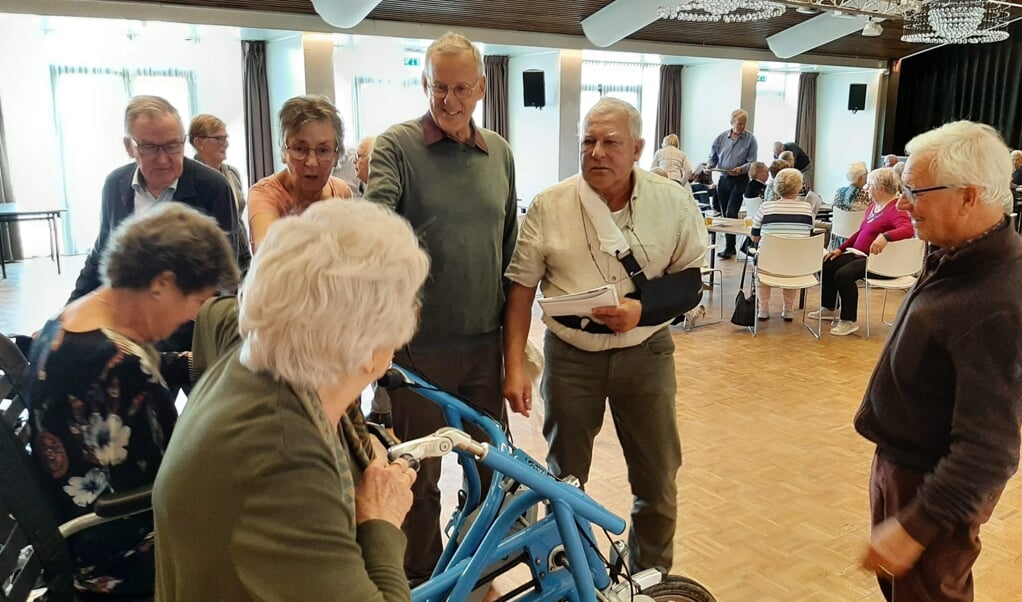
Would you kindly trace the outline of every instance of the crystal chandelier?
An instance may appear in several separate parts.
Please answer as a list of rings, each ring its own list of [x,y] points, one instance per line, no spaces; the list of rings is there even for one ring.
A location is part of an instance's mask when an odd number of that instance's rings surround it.
[[[659,18],[667,18],[685,21],[702,22],[709,22],[742,23],[771,18],[781,15],[785,10],[785,5],[779,2],[764,0],[679,0],[672,6],[663,6],[658,9]]]
[[[902,41],[918,43],[945,44],[987,43],[1001,41],[1008,38],[1007,26],[1010,14],[1006,6],[990,3],[983,0],[933,0],[920,9],[905,17]]]

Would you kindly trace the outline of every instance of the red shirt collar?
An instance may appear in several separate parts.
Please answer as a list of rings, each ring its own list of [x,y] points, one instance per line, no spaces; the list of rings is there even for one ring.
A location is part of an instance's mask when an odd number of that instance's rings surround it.
[[[423,129],[424,143],[427,147],[446,138],[450,138],[436,123],[432,117],[431,113],[427,112],[423,117],[421,121]],[[484,139],[474,122],[470,122],[470,127],[472,128],[473,136],[466,144],[477,147],[483,152],[488,154],[488,149]]]

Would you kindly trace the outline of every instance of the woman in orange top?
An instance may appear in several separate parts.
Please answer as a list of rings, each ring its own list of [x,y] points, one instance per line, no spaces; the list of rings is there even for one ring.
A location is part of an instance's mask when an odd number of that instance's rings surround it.
[[[344,181],[330,175],[340,157],[344,154],[343,141],[344,127],[336,108],[323,96],[297,96],[286,101],[279,114],[283,158],[287,166],[284,170],[262,179],[251,187],[249,194],[249,221],[253,251],[257,249],[272,223],[283,216],[300,214],[314,202],[334,198],[352,198],[352,192]]]

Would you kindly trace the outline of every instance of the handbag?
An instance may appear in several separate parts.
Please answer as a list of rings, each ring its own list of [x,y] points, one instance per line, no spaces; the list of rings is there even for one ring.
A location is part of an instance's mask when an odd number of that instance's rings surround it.
[[[744,284],[748,262],[747,260],[744,264],[738,293],[736,297],[734,310],[730,321],[736,325],[746,327],[754,327],[756,318],[756,298],[755,289],[751,290],[747,298],[744,289]]]

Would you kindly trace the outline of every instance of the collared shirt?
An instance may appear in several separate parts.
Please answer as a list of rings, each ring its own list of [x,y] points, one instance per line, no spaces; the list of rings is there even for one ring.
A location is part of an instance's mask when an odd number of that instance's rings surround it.
[[[430,112],[427,112],[422,119],[423,139],[425,146],[430,146],[446,138],[454,139],[445,132],[437,125]],[[470,126],[473,134],[471,139],[464,144],[476,147],[485,153],[490,154],[483,136],[480,133],[474,122],[470,120]]]
[[[577,190],[579,174],[563,181],[540,193],[532,203],[522,224],[514,254],[505,275],[511,280],[526,287],[539,286],[544,296],[551,297],[578,292],[613,283],[620,298],[636,289],[625,268],[616,258],[602,251],[596,231],[582,207]],[[690,193],[673,182],[635,167],[633,171],[634,184],[629,206],[614,217],[648,279],[702,265],[706,256],[707,234],[699,209]],[[597,334],[567,327],[544,315],[543,322],[559,338],[584,351],[595,351],[631,347],[642,343],[664,325],[637,327],[624,333]]]
[[[750,132],[745,131],[736,139],[732,138],[732,130],[728,129],[717,136],[712,145],[710,154],[706,166],[730,170],[740,166],[742,173],[747,173],[749,166],[757,159],[758,145],[756,139]]]
[[[134,213],[140,213],[154,206],[158,203],[173,200],[173,199],[179,179],[176,178],[169,186],[160,193],[158,197],[154,197],[146,188],[140,169],[136,167],[132,179],[131,186],[134,192]]]

